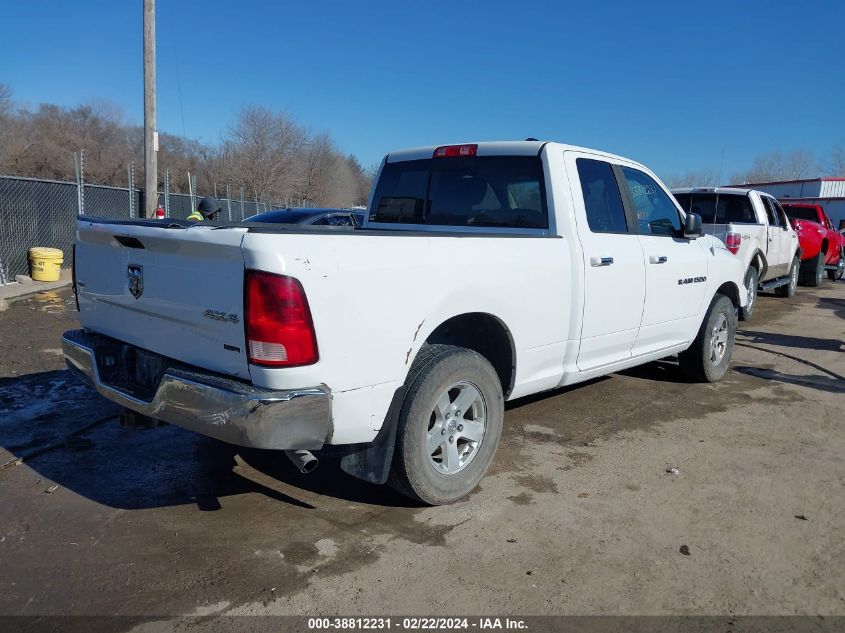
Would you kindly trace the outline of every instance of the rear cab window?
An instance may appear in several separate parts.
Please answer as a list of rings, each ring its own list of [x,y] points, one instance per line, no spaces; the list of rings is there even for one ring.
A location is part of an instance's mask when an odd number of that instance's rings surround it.
[[[800,207],[788,204],[783,206],[786,215],[792,220],[797,220],[818,221],[815,209],[804,207]]]
[[[611,165],[607,162],[593,159],[578,158],[576,162],[589,227],[592,233],[628,233],[628,225],[618,185]]]
[[[693,192],[674,194],[683,211],[700,214],[703,224],[756,223],[756,218],[748,196],[739,194],[711,192]]]
[[[541,158],[534,156],[462,156],[401,161],[384,165],[373,196],[369,222],[380,223],[432,226],[519,229],[549,229],[549,222],[544,178]]]

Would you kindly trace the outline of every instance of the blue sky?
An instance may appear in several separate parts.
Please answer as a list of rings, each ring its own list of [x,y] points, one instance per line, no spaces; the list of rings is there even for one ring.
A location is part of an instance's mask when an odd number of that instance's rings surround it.
[[[521,139],[530,136],[604,149],[642,161],[663,176],[718,165],[724,152],[723,180],[765,151],[804,148],[824,159],[835,142],[845,142],[845,35],[845,2],[750,2],[591,2],[487,1],[349,2],[242,0],[158,0],[158,128],[215,143],[241,105],[254,103],[285,111],[306,127],[330,132],[342,151],[356,154],[366,166],[388,151],[408,146],[474,140]],[[17,100],[33,106],[45,101],[67,105],[103,99],[119,104],[129,122],[142,122],[141,0],[20,1],[0,0],[0,81],[10,84]]]

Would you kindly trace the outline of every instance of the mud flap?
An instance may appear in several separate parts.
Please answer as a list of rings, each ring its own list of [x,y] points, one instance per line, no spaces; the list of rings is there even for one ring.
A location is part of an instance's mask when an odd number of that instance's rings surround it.
[[[352,476],[371,483],[382,484],[386,483],[390,472],[395,445],[399,414],[403,405],[407,390],[406,386],[402,386],[395,392],[383,424],[376,437],[372,442],[365,444],[352,445],[343,447],[340,466],[343,471]]]

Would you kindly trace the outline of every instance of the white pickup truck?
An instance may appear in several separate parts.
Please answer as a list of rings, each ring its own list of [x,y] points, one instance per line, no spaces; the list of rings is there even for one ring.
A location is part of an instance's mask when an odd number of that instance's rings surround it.
[[[404,493],[430,504],[449,503],[475,488],[491,462],[502,431],[505,401],[579,382],[677,353],[682,371],[701,381],[716,381],[725,373],[733,348],[737,310],[745,305],[744,267],[719,240],[702,235],[700,217],[683,213],[664,185],[643,165],[599,151],[531,140],[417,148],[389,154],[381,165],[363,228],[159,221],[110,221],[79,217],[75,253],[75,285],[83,329],[67,332],[62,339],[67,363],[106,397],[134,411],[238,445],[283,450],[304,471],[316,464],[312,450],[340,456],[342,470],[371,482],[389,482]]]
[[[750,320],[755,308],[758,290],[775,292],[778,296],[793,297],[797,286],[800,263],[799,239],[779,202],[772,196],[762,191],[733,188],[718,187],[673,189],[672,192],[684,211],[701,215],[704,232],[720,238],[731,252],[735,253],[745,266],[744,284],[748,304],[740,310],[739,315],[742,320]]]

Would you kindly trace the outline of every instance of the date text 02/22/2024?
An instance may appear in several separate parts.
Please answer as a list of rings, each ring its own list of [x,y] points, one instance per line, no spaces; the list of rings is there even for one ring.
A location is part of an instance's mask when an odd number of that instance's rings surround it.
[[[472,618],[416,617],[395,618],[381,617],[356,617],[352,618],[308,618],[308,629],[313,631],[344,630],[431,630],[435,631],[446,630],[527,630],[527,625],[525,621],[520,619],[489,617]]]

